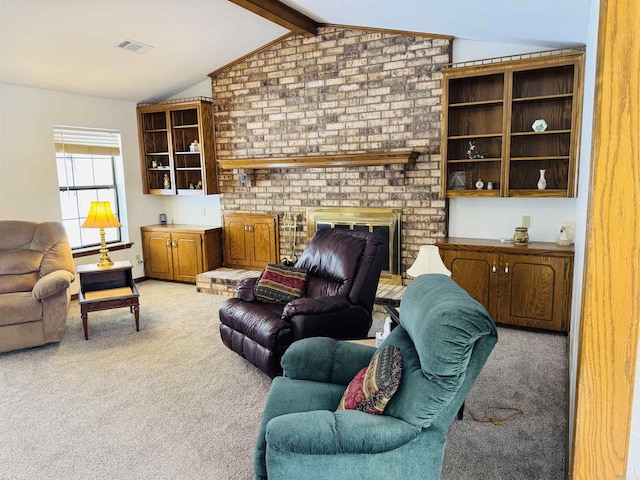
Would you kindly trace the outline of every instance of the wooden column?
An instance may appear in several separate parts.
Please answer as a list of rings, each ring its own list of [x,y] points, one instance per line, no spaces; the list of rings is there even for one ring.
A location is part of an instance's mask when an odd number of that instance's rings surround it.
[[[592,155],[591,188],[589,203],[579,360],[577,375],[576,411],[571,478],[583,480],[625,479],[627,464],[640,315],[640,57],[640,2],[636,0],[600,0],[600,21],[597,60],[596,91]]]

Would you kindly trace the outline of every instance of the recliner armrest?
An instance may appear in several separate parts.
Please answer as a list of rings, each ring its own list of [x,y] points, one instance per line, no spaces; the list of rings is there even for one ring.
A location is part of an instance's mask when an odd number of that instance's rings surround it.
[[[69,287],[75,276],[73,273],[65,270],[57,270],[44,276],[37,281],[32,290],[32,294],[35,299],[40,300],[47,298],[60,292]]]
[[[294,342],[287,350],[281,359],[281,363],[285,376],[293,379],[306,380],[338,384],[346,386],[360,370],[368,365],[376,350],[374,347],[345,341],[341,341],[326,337],[311,337]]]
[[[374,415],[354,410],[332,412],[324,410],[286,414],[270,420],[266,428],[266,448],[295,454],[316,455],[357,454],[375,454],[394,450],[414,440],[420,433],[421,429],[402,420],[386,415]]]
[[[315,315],[331,313],[349,308],[351,305],[347,298],[343,296],[328,296],[326,297],[312,298],[304,297],[293,300],[284,307],[282,315],[283,320],[289,319],[296,315]]]
[[[257,300],[254,294],[254,288],[257,281],[259,277],[250,277],[252,278],[247,278],[240,281],[237,288],[237,298],[246,301],[255,301]]]

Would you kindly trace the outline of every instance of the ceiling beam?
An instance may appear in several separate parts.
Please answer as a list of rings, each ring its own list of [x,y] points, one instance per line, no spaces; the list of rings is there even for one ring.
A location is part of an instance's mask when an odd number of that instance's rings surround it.
[[[297,34],[305,36],[316,36],[319,28],[321,24],[289,6],[277,0],[228,0],[273,22],[282,26]]]

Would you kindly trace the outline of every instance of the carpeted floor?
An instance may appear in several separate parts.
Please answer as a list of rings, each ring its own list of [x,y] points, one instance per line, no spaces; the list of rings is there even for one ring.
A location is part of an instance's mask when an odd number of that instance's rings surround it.
[[[89,314],[89,341],[84,341],[77,302],[72,304],[63,341],[58,344],[0,355],[0,480],[79,479],[252,479],[252,451],[270,379],[220,343],[217,314],[222,297],[195,292],[195,286],[155,281],[140,282],[141,303],[141,331],[136,333],[132,316],[126,308]],[[477,418],[488,407],[517,407],[524,413],[499,424],[474,422],[467,412],[463,421],[456,421],[449,432],[443,480],[502,479],[563,479],[566,418],[566,337],[500,328],[500,340],[466,404]],[[491,410],[491,415],[500,418],[509,412]],[[382,328],[379,315],[372,331]]]

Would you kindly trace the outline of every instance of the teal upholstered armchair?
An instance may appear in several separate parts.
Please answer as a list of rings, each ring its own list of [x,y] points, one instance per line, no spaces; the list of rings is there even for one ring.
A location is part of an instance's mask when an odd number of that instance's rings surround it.
[[[449,278],[438,274],[418,276],[408,287],[400,305],[400,326],[394,329],[380,348],[393,344],[401,349],[403,365],[400,385],[381,416],[354,410],[335,411],[347,386],[357,372],[368,365],[376,350],[368,346],[325,338],[309,338],[294,343],[281,359],[285,376],[275,378],[267,401],[256,446],[254,464],[256,479],[282,480],[298,478],[319,479],[394,478],[427,480],[440,478],[447,431],[497,341],[496,327],[485,309]]]

